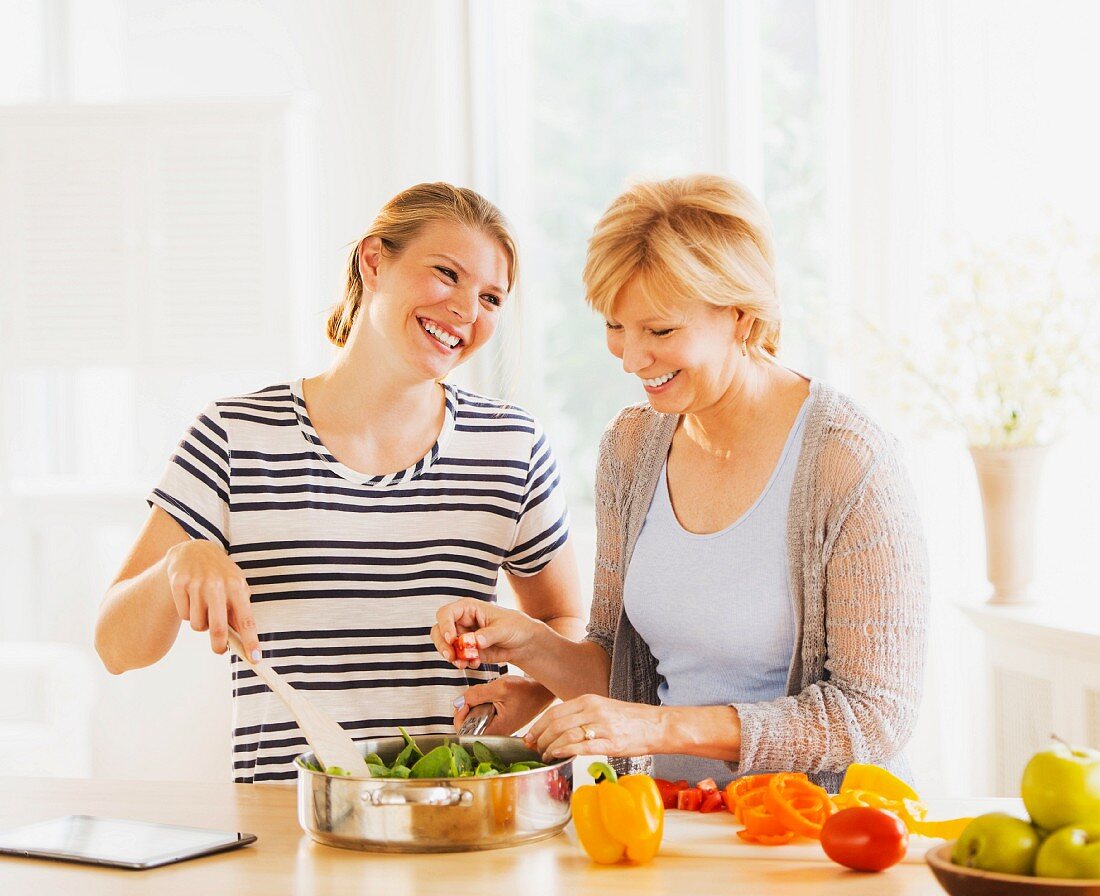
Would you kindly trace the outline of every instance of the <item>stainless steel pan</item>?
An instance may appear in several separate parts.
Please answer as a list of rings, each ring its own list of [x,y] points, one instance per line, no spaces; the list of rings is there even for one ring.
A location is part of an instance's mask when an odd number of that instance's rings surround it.
[[[550,766],[524,772],[479,778],[403,779],[359,779],[330,776],[298,767],[298,808],[300,825],[317,841],[332,846],[359,850],[397,852],[435,852],[484,850],[537,841],[557,834],[569,821],[572,786],[572,761],[564,759]],[[424,735],[415,739],[425,753],[447,741],[469,745],[479,740],[509,763],[540,758],[517,737]],[[389,764],[406,744],[401,736],[361,741],[356,745],[363,756],[375,752]],[[313,763],[313,753],[306,753],[300,758]]]

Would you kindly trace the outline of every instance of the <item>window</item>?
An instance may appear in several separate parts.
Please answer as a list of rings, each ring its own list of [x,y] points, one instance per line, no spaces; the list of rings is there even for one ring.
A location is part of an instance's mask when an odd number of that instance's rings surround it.
[[[575,508],[590,501],[597,446],[603,429],[621,407],[644,399],[644,393],[605,348],[602,321],[586,306],[581,278],[587,238],[600,214],[630,180],[717,170],[745,182],[766,202],[776,225],[781,291],[786,319],[784,361],[802,369],[816,361],[802,302],[824,293],[822,184],[815,0],[784,0],[779,4],[570,0],[558,3],[519,2],[488,5],[491,13],[474,22],[475,74],[480,57],[494,60],[484,76],[493,113],[480,118],[482,125],[495,124],[498,139],[480,133],[481,159],[490,190],[519,227],[523,246],[523,278],[519,333],[509,338],[503,370],[516,377],[515,399],[538,414],[553,438]]]

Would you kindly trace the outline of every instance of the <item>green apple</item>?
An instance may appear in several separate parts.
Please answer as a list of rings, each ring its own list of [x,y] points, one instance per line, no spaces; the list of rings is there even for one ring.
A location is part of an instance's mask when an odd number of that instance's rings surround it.
[[[1032,756],[1024,769],[1021,786],[1021,795],[1032,820],[1037,826],[1052,831],[1073,824],[1100,823],[1100,750],[1071,746],[1058,742]]]
[[[1035,862],[1035,875],[1043,877],[1089,879],[1100,879],[1100,823],[1066,826],[1056,831],[1045,840],[1039,850]]]
[[[1020,819],[1004,813],[989,813],[977,817],[965,827],[956,842],[952,852],[952,862],[961,866],[995,872],[1022,875],[1030,875],[1040,843],[1040,836],[1033,826]]]

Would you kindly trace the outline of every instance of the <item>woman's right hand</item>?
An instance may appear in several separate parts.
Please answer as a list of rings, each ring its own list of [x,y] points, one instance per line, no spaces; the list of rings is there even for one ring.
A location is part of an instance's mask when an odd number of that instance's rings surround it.
[[[512,662],[522,666],[522,655],[544,623],[534,619],[521,612],[501,607],[488,601],[470,598],[464,598],[448,604],[438,610],[436,623],[431,630],[432,639],[442,657],[462,670],[468,666],[477,668],[481,662],[498,664]],[[475,631],[479,655],[478,660],[467,661],[457,657],[452,644],[458,635]]]
[[[462,696],[462,706],[455,706],[454,725],[457,732],[473,707],[485,703],[492,703],[496,709],[496,713],[484,733],[488,735],[509,736],[522,729],[553,702],[555,696],[541,684],[525,676],[513,674],[506,674],[484,683],[471,686]]]
[[[213,651],[223,655],[228,647],[227,637],[228,627],[232,626],[237,632],[247,655],[256,661],[262,657],[255,623],[250,606],[250,591],[245,575],[220,546],[206,540],[191,540],[174,545],[165,556],[165,569],[176,611],[180,619],[189,623],[194,631],[208,631]]]

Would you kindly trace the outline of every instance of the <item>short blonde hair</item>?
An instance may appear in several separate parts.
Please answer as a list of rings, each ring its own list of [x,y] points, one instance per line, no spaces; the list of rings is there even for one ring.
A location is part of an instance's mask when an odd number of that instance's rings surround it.
[[[658,309],[667,310],[671,300],[693,297],[718,307],[734,307],[755,318],[745,343],[754,356],[777,355],[780,335],[780,312],[775,277],[772,227],[765,209],[742,184],[721,176],[703,174],[654,182],[637,183],[614,200],[599,221],[590,239],[583,277],[587,301],[596,311],[609,318],[620,291],[636,275],[643,293]]]
[[[418,184],[399,193],[385,204],[366,233],[357,241],[349,258],[344,296],[330,314],[326,329],[328,338],[337,346],[345,345],[362,302],[363,284],[360,272],[359,255],[363,241],[375,236],[381,240],[383,252],[392,256],[398,255],[418,236],[425,226],[438,221],[450,221],[481,231],[496,239],[508,256],[508,275],[507,292],[513,292],[518,276],[518,252],[516,239],[506,218],[495,205],[473,190],[442,182]]]

